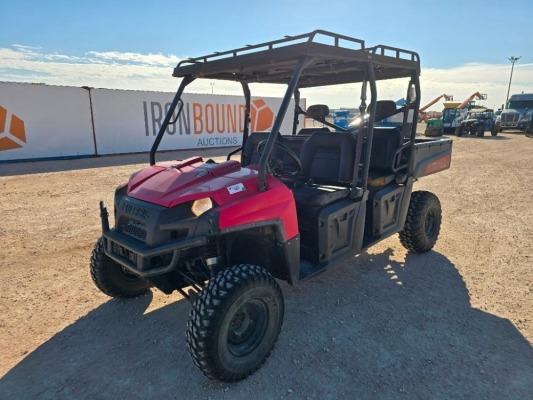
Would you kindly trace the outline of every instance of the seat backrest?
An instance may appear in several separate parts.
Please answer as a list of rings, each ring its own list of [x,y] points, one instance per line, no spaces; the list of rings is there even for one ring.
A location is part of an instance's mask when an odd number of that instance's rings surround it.
[[[310,135],[316,132],[330,132],[330,130],[326,127],[322,127],[314,128],[316,127],[313,127],[309,128],[303,128],[298,131],[297,135]]]
[[[391,100],[379,100],[376,102],[376,106],[375,121],[379,121],[383,119],[391,116],[397,113],[398,111],[395,102]]]
[[[320,121],[325,119],[329,114],[329,107],[326,105],[317,104],[319,105],[312,105],[307,108],[306,115],[310,118]]]
[[[257,151],[257,147],[258,143],[264,140],[267,140],[270,132],[267,131],[263,132],[252,132],[247,139],[245,145],[241,154],[241,164],[244,168],[252,164],[259,164],[260,156],[259,152]]]
[[[392,172],[395,152],[398,150],[401,144],[401,133],[397,127],[375,127],[373,135],[369,168],[373,170],[388,173]]]
[[[355,143],[354,139],[351,133],[343,132],[316,132],[310,136],[302,148],[301,153],[300,160],[302,164],[302,175],[307,179],[311,179],[318,183],[350,183],[353,175]]]

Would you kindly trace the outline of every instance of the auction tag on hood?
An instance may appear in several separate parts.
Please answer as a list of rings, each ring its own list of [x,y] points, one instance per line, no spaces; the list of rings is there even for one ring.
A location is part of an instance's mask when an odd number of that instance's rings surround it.
[[[235,194],[237,193],[246,191],[246,190],[245,186],[241,183],[240,183],[227,187],[229,194]]]

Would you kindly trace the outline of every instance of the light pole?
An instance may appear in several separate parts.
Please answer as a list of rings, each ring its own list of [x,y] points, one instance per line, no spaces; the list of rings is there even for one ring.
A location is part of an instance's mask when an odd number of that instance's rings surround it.
[[[521,57],[522,56],[516,57],[512,56],[508,58],[511,63],[512,63],[512,67],[510,77],[509,83],[507,96],[505,104],[506,109],[507,107],[507,106],[510,90],[513,72],[515,62],[519,60]]]
[[[212,93],[213,95],[214,90],[214,86],[216,82],[213,83],[212,81],[210,84],[211,85]]]

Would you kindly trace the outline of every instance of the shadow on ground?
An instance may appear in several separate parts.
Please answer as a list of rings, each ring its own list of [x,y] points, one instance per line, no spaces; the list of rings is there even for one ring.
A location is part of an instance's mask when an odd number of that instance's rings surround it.
[[[128,301],[110,300],[52,337],[8,372],[0,381],[0,398],[7,399],[170,399],[213,398],[217,399],[284,398],[336,399],[345,398],[419,398],[526,399],[533,392],[533,348],[509,321],[471,307],[466,287],[456,268],[448,259],[436,252],[420,255],[407,255],[405,262],[392,261],[394,255],[390,249],[379,255],[363,254],[295,287],[283,286],[286,303],[286,315],[283,330],[275,350],[265,365],[254,375],[240,383],[224,384],[211,381],[201,375],[192,364],[185,346],[184,334],[190,306],[183,300],[146,313],[152,295]]]
[[[476,140],[494,140],[496,141],[509,140],[509,138],[505,136],[497,135],[499,136],[491,136],[490,133],[489,134],[482,137],[479,137],[475,135],[470,135],[466,134],[459,136],[462,138],[466,138]]]

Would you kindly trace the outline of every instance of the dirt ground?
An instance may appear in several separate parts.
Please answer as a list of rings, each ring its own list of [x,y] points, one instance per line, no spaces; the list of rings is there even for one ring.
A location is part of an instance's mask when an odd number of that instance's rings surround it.
[[[90,159],[8,164],[0,164],[0,377],[0,399],[338,399],[389,398],[422,399],[533,399],[533,141],[518,133],[504,133],[497,137],[455,137],[451,170],[419,180],[415,189],[431,190],[439,196],[444,211],[441,235],[434,250],[424,255],[407,254],[396,236],[296,287],[281,283],[286,305],[284,325],[276,348],[264,366],[247,380],[232,385],[209,381],[194,367],[185,347],[185,331],[190,305],[177,294],[167,296],[157,291],[129,301],[110,299],[98,291],[90,279],[88,264],[91,250],[100,233],[98,202],[101,198],[111,205],[114,187],[126,180],[130,174],[146,165],[147,155],[119,156]],[[176,154],[166,153],[159,158],[172,158]]]

